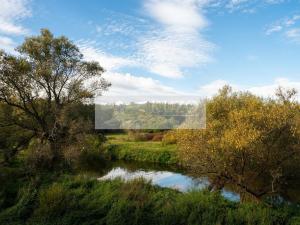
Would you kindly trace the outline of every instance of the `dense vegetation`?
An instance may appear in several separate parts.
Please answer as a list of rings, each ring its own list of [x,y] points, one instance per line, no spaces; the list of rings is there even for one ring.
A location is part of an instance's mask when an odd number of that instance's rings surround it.
[[[94,130],[92,123],[94,119],[94,105],[89,104],[91,99],[107,89],[109,85],[101,76],[104,70],[98,63],[84,61],[79,49],[65,37],[55,37],[47,30],[42,30],[41,35],[29,38],[18,48],[19,56],[0,53],[0,224],[15,225],[26,224],[30,225],[121,224],[136,225],[149,224],[236,224],[262,224],[300,224],[300,212],[299,205],[284,201],[280,198],[262,198],[266,196],[281,194],[291,186],[298,188],[300,157],[299,153],[300,133],[299,103],[292,100],[295,94],[293,90],[284,91],[279,88],[277,100],[259,98],[248,93],[234,93],[227,86],[215,97],[207,101],[207,130],[157,131],[127,131],[127,135],[104,135]],[[99,181],[88,175],[77,176],[86,165],[105,165],[104,160],[118,159],[167,164],[182,164],[198,176],[210,174],[214,184],[208,190],[183,193],[174,190],[160,188],[140,180],[135,180],[127,183],[120,180],[110,181]],[[229,184],[243,195],[242,202],[231,202],[223,198],[219,192],[222,187]]]
[[[207,102],[207,128],[203,130],[178,131],[178,142],[180,146],[180,159],[189,167],[195,171],[198,175],[205,174],[209,174],[214,178],[215,188],[221,188],[228,183],[236,185],[240,192],[245,194],[245,197],[253,197],[258,200],[267,195],[271,195],[281,193],[298,180],[300,175],[300,104],[292,99],[296,93],[294,90],[288,90],[278,89],[277,99],[263,99],[248,93],[232,92],[231,87],[224,87],[217,96]]]
[[[137,225],[151,225],[155,224],[176,225],[186,224],[193,225],[203,224],[210,225],[216,224],[249,225],[255,225],[287,224],[295,225],[300,223],[299,209],[283,205],[271,208],[265,205],[260,205],[248,203],[243,204],[230,202],[226,200],[217,192],[213,193],[208,191],[196,192],[192,192],[185,194],[180,193],[174,190],[158,188],[140,180],[125,183],[119,180],[111,181],[104,181],[100,182],[86,177],[79,176],[77,177],[64,177],[51,184],[44,185],[38,190],[32,185],[23,187],[20,191],[23,194],[18,197],[14,206],[1,211],[0,216],[0,224],[4,224],[8,225],[12,224],[45,225],[61,224],[68,225],[88,225],[95,224],[120,225],[124,224]]]

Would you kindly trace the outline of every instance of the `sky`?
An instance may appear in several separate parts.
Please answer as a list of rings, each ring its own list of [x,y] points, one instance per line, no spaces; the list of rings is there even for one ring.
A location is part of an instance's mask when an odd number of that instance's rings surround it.
[[[231,85],[234,90],[250,91],[255,94],[266,97],[273,96],[277,87],[295,88],[300,91],[300,0],[86,0],[0,0],[0,48],[12,54],[16,54],[14,49],[23,42],[25,37],[39,34],[40,28],[47,28],[57,36],[65,35],[79,47],[86,60],[98,61],[106,70],[104,77],[113,84],[108,93],[119,95],[183,95],[187,94],[208,97],[213,96],[223,85]]]

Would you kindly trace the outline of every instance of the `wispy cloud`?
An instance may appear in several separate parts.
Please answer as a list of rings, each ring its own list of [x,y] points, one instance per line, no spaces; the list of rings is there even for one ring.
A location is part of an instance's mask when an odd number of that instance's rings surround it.
[[[12,53],[14,50],[15,43],[11,38],[4,36],[0,36],[0,49],[2,49],[6,51],[7,52]]]
[[[298,94],[297,99],[300,100],[300,82],[298,81],[293,81],[286,78],[276,78],[271,84],[267,84],[259,86],[246,86],[239,84],[234,83],[223,80],[216,80],[204,85],[199,88],[198,93],[202,96],[207,97],[211,97],[218,93],[218,90],[226,85],[228,85],[232,87],[234,91],[247,91],[254,94],[262,97],[269,98],[269,97],[273,98],[275,97],[276,89],[278,89],[278,87],[283,87],[281,88],[289,89],[293,88],[297,90]]]
[[[298,92],[298,97],[297,95],[298,100],[300,100],[299,96],[300,88],[300,82],[298,81],[292,81],[286,78],[276,78],[272,84],[271,84],[259,86],[247,88],[246,90],[247,90],[254,94],[264,97],[275,97],[276,89],[279,87],[286,88],[284,89],[289,89],[293,88],[297,90]]]
[[[225,1],[226,8],[233,12],[234,11],[241,11],[247,13],[251,13],[255,12],[258,8],[270,5],[279,4],[284,2],[288,0],[227,0],[229,1],[219,0],[224,3]]]
[[[138,96],[142,93],[146,96],[153,96],[157,95],[164,96],[172,95],[170,96],[188,95],[197,96],[205,98],[210,98],[218,93],[219,90],[226,85],[228,85],[232,87],[234,91],[247,91],[256,95],[266,98],[275,98],[276,90],[280,87],[287,89],[293,88],[297,90],[299,94],[295,97],[300,101],[300,81],[293,81],[286,78],[279,78],[275,79],[272,83],[258,86],[246,86],[241,84],[235,83],[230,82],[225,80],[216,80],[204,85],[200,86],[199,89],[193,92],[184,92],[163,84],[161,81],[150,78],[149,77],[137,76],[127,73],[126,74],[122,73],[108,72],[104,76],[108,81],[112,83],[110,90],[104,95],[115,96]]]
[[[300,23],[299,25],[300,20],[300,16],[299,14],[295,14],[295,15],[281,19],[273,23],[272,25],[268,26],[265,32],[266,35],[270,35],[275,33],[279,33],[281,34],[289,40],[300,43]]]
[[[212,61],[212,51],[215,46],[204,37],[205,28],[210,24],[205,16],[203,7],[210,3],[210,0],[143,0],[143,7],[138,14],[141,16],[130,16],[114,12],[106,11],[103,13],[109,14],[103,24],[89,23],[95,27],[95,30],[98,34],[98,40],[108,38],[114,42],[105,41],[105,46],[100,46],[107,52],[117,52],[121,58],[125,58],[138,64],[140,68],[157,75],[172,78],[180,78],[187,75],[186,71],[191,68],[198,68]],[[85,49],[89,51],[89,55],[91,55],[91,49]]]
[[[148,77],[140,76],[136,76],[129,73],[123,73],[119,71],[125,67],[133,67],[140,66],[137,62],[131,59],[126,58],[112,55],[105,52],[101,50],[97,47],[95,43],[87,41],[80,41],[77,43],[85,59],[99,62],[101,66],[103,66],[106,71],[103,76],[106,80],[112,84],[108,92],[103,94],[112,96],[116,95],[127,96],[131,96],[140,95],[140,94],[152,96],[155,95],[178,95],[182,92],[177,91],[171,87],[167,86],[163,84],[158,80],[153,79]]]
[[[284,34],[286,34],[286,38],[287,37],[293,41],[300,43],[300,28],[292,28],[294,29],[290,29]]]
[[[20,24],[19,25],[19,21],[31,15],[31,12],[29,8],[29,4],[30,0],[0,0],[0,33],[16,35],[20,35],[25,34],[29,31],[25,28]]]
[[[104,95],[131,96],[139,96],[142,92],[144,96],[148,95],[150,96],[159,95],[163,96],[170,95],[178,95],[183,94],[179,91],[178,91],[171,87],[167,86],[163,84],[159,81],[148,77],[139,76],[135,76],[131,74],[127,73],[108,72],[104,74],[104,78],[109,81],[112,85],[108,92]]]
[[[115,71],[121,68],[131,66],[129,67],[136,66],[137,66],[137,61],[136,63],[133,59],[129,59],[124,57],[115,56],[107,53],[102,50],[95,45],[95,43],[87,41],[79,41],[78,44],[79,47],[86,60],[96,61],[100,63],[102,67],[103,66],[105,70],[110,71]]]
[[[274,5],[283,3],[288,1],[290,0],[190,0],[205,6],[205,8],[214,8],[220,10],[222,10],[222,14],[223,13],[227,11],[231,13],[236,12],[249,13],[253,13],[258,12],[259,9],[262,8]]]
[[[204,28],[208,26],[208,22],[202,10],[203,4],[196,0],[185,0],[181,1],[177,0],[145,0],[144,7],[147,16],[148,16],[156,22],[156,27],[148,32],[145,36],[141,37],[139,43],[139,55],[145,63],[145,65],[151,72],[165,77],[178,78],[185,76],[184,69],[199,67],[211,61],[211,51],[215,46],[203,37]]]
[[[285,24],[286,26],[290,26],[295,24],[299,19],[300,21],[300,15],[295,15],[290,18],[286,19]]]
[[[280,32],[283,28],[283,26],[281,25],[275,25],[271,26],[267,29],[265,33],[267,34],[265,35],[270,35],[276,32]]]

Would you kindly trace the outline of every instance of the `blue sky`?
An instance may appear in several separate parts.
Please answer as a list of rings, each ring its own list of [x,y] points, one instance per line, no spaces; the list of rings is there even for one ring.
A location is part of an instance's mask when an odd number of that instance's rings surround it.
[[[278,85],[300,89],[300,0],[117,0],[91,0],[87,1],[79,0],[74,1],[70,0],[0,0],[0,47],[6,51],[14,53],[14,48],[23,41],[25,36],[38,34],[40,28],[48,28],[56,35],[65,35],[78,45],[87,60],[97,60],[107,71],[104,76],[112,82],[111,93],[130,95],[135,93],[142,94],[159,94],[163,95],[171,93],[180,94],[187,93],[208,96],[212,95],[225,84],[229,84],[238,90],[247,90],[262,96],[271,96]]]

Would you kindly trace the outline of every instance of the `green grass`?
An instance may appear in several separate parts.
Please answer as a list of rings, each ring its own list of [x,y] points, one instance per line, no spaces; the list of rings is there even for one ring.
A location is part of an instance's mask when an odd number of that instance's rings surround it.
[[[30,186],[24,187],[21,191],[15,205],[1,211],[0,214],[0,224],[11,225],[18,225],[22,224],[33,225],[146,225],[151,225],[155,224],[160,225],[212,225],[282,225],[287,224],[294,225],[299,224],[300,216],[298,208],[289,205],[285,205],[274,207],[268,207],[262,204],[238,203],[230,202],[225,199],[218,193],[213,193],[206,191],[196,191],[183,194],[174,190],[161,188],[154,186],[141,180],[136,180],[126,183],[120,180],[108,181],[98,181],[80,176],[76,177],[70,176],[66,176],[61,178],[52,184],[44,185],[39,189],[35,189]]]
[[[178,162],[177,153],[177,149],[176,145],[166,145],[161,142],[151,141],[130,141],[126,134],[117,134],[113,135],[107,135],[108,143],[106,153],[108,155],[113,159],[132,161],[149,162],[153,163],[170,164],[177,164]]]

